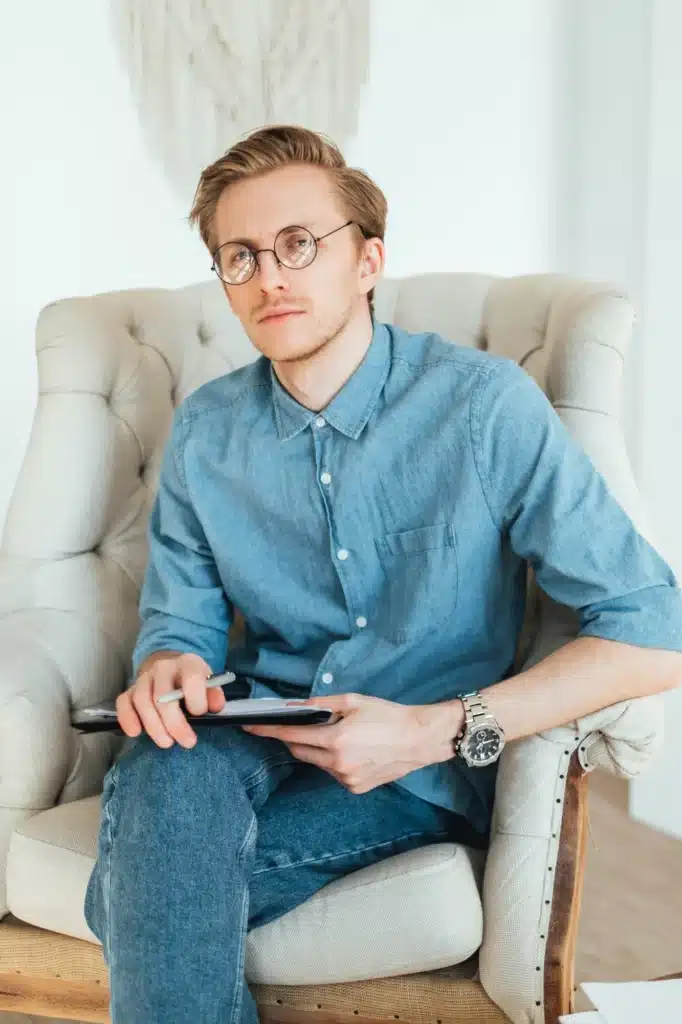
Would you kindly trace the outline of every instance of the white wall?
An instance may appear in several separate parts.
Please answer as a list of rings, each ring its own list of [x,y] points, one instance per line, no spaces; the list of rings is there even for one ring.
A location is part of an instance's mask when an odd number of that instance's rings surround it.
[[[146,285],[176,286],[208,276],[209,259],[183,221],[192,197],[175,197],[142,142],[128,88],[110,37],[107,0],[24,0],[0,5],[0,38],[12,40],[0,65],[0,95],[5,159],[0,162],[0,193],[5,199],[1,257],[0,328],[4,372],[0,376],[0,525],[22,459],[34,409],[36,386],[33,329],[40,307],[62,296]],[[552,264],[554,237],[554,56],[558,43],[558,0],[490,0],[473,6],[465,0],[423,0],[417,5],[387,0],[375,0],[372,10],[371,82],[362,101],[359,136],[346,148],[348,156],[375,176],[389,198],[388,273],[403,274],[417,270],[466,269],[510,273],[545,269]]]
[[[0,523],[23,455],[33,415],[36,387],[33,330],[40,307],[59,297],[143,285],[178,285],[205,275],[209,262],[183,222],[185,205],[170,195],[164,181],[143,150],[125,80],[117,64],[107,28],[107,0],[24,0],[0,5],[0,38],[8,40],[0,66],[0,99],[3,128],[3,158],[0,162],[0,194],[4,198],[1,279],[5,284],[0,293],[0,331],[3,371],[0,377]]]
[[[682,264],[682,69],[678,44],[682,36],[682,6],[678,0],[654,0],[649,41],[649,105],[645,147],[648,153],[642,268],[642,327],[638,367],[641,374],[641,404],[638,477],[652,514],[660,546],[682,580],[682,531],[680,525],[682,502],[682,468],[678,451],[682,432],[682,345],[680,287]],[[636,817],[682,839],[682,802],[679,782],[682,777],[682,689],[667,695],[666,742],[664,753],[656,769],[631,785],[631,810]]]
[[[559,198],[561,213],[557,238],[559,268],[568,272],[620,282],[631,293],[639,313],[634,348],[627,365],[625,422],[633,467],[649,512],[659,548],[682,580],[682,532],[679,528],[682,486],[676,453],[682,431],[682,346],[678,340],[680,315],[679,276],[682,260],[682,137],[678,128],[682,118],[682,72],[678,42],[682,34],[682,5],[676,0],[575,0],[568,42],[567,80],[572,102],[567,109],[562,141],[563,166]],[[630,809],[635,817],[682,839],[682,807],[678,781],[682,776],[682,690],[666,695],[666,747],[658,764],[630,785]]]

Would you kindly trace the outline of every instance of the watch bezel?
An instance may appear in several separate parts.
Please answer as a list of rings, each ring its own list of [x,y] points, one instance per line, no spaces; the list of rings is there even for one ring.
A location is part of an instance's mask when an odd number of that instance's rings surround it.
[[[498,760],[505,746],[505,735],[500,726],[493,722],[479,722],[467,729],[460,743],[458,752],[460,755],[470,767],[486,767]],[[499,738],[500,744],[497,750],[491,755],[483,760],[475,759],[469,754],[468,749],[476,735],[483,730],[488,731],[493,731]]]

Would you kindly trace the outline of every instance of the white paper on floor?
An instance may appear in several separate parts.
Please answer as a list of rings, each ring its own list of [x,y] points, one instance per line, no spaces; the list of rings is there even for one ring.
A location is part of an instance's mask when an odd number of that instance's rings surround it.
[[[664,981],[613,983],[584,983],[581,987],[596,1009],[597,1013],[581,1013],[560,1017],[561,1024],[635,1024],[648,1024],[654,1022],[682,1021],[682,978]]]
[[[586,1011],[559,1017],[559,1024],[604,1024],[604,1018],[596,1011]]]

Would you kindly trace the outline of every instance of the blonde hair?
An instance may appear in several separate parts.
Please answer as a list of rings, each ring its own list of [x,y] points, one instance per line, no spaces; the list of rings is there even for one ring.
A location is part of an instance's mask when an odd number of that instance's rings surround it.
[[[218,244],[214,231],[214,221],[217,204],[224,190],[234,184],[294,164],[306,164],[320,167],[327,173],[333,184],[345,216],[358,224],[365,238],[377,237],[383,240],[386,226],[387,202],[383,192],[364,171],[347,166],[344,158],[337,146],[329,139],[304,127],[291,125],[275,125],[259,129],[237,143],[220,158],[203,170],[200,177],[189,218],[190,224],[197,224],[202,238],[212,255]],[[367,297],[372,308],[373,290]]]

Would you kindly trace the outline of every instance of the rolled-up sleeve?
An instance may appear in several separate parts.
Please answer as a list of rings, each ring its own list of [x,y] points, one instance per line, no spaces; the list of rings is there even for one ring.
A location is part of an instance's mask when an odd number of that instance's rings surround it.
[[[215,673],[224,670],[227,654],[227,636],[232,617],[232,608],[223,588],[214,557],[189,495],[184,470],[184,449],[188,427],[180,407],[176,413],[171,434],[164,451],[158,490],[151,513],[148,531],[149,559],[140,598],[141,628],[133,654],[133,675],[147,657],[158,650],[174,650],[201,655]]]
[[[498,529],[508,536],[512,549],[533,567],[539,585],[555,600],[578,611],[581,636],[596,636],[644,647],[682,651],[682,595],[670,566],[641,534],[609,490],[604,479],[563,424],[542,390],[524,370],[509,360],[494,361],[479,377],[471,405],[471,437],[477,469],[490,514]]]

